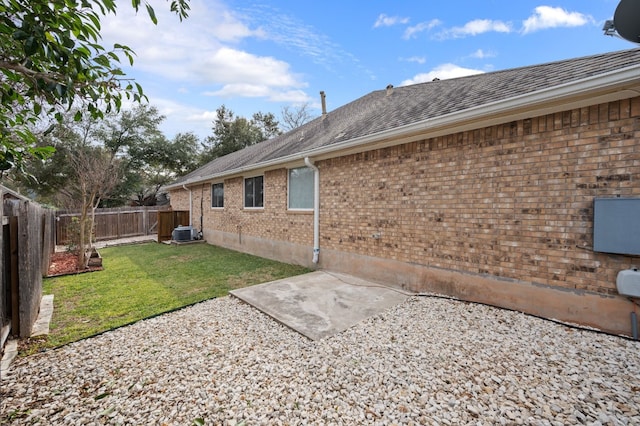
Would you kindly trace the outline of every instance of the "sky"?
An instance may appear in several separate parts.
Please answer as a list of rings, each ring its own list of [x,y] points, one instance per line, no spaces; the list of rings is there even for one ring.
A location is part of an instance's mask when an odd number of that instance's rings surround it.
[[[249,118],[256,112],[272,113],[279,118],[283,107],[297,108],[306,103],[314,117],[321,114],[320,91],[325,91],[327,110],[332,110],[390,84],[398,86],[500,70],[638,47],[633,43],[603,34],[602,27],[605,21],[612,18],[620,0],[454,0],[334,1],[191,0],[189,17],[182,22],[169,12],[169,1],[150,0],[159,20],[154,26],[143,8],[136,14],[127,1],[118,3],[118,14],[102,20],[102,45],[125,44],[137,53],[133,67],[123,64],[124,73],[142,85],[151,105],[156,107],[166,118],[160,128],[169,139],[180,133],[192,132],[201,138],[211,135],[216,110],[223,104],[238,116]]]

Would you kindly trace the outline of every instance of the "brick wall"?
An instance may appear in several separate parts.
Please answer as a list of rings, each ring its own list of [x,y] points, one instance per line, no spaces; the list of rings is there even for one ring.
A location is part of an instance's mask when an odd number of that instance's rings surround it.
[[[287,169],[274,170],[264,173],[264,209],[243,209],[243,177],[224,180],[224,209],[211,208],[211,184],[200,185],[191,187],[193,200],[193,218],[194,226],[200,228],[200,200],[203,199],[203,230],[208,231],[215,230],[227,233],[258,237],[291,243],[312,245],[313,239],[313,212],[293,212],[287,211]],[[189,209],[189,194],[185,190],[171,191],[171,202],[173,209]]]
[[[593,198],[597,196],[640,196],[640,97],[491,127],[333,159],[319,163],[321,174],[321,247],[346,252],[442,268],[604,293],[615,293],[615,278],[618,271],[640,263],[638,258],[595,253],[591,251],[592,239]]]
[[[615,294],[615,275],[619,270],[640,265],[640,258],[592,252],[593,198],[597,196],[640,196],[640,97],[505,124],[317,162],[321,179],[321,249],[399,261],[424,266],[562,287]],[[220,210],[210,208],[210,184],[204,189],[204,229],[245,235],[280,242],[312,246],[312,214],[287,212],[287,170],[265,172],[265,209],[254,211],[242,209],[242,178],[225,179],[225,208]],[[188,193],[171,195],[173,209],[188,208]],[[194,224],[199,227],[200,187],[194,187]]]
[[[189,192],[183,189],[178,190],[170,191],[170,205],[173,210],[189,210]]]

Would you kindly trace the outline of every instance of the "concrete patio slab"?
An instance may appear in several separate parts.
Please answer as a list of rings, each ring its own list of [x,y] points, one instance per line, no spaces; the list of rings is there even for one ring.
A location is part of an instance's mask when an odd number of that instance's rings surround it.
[[[351,276],[332,272],[317,271],[311,273],[231,291],[232,295],[251,305],[312,340],[318,340],[345,330],[363,320],[380,313],[405,301],[412,294]]]

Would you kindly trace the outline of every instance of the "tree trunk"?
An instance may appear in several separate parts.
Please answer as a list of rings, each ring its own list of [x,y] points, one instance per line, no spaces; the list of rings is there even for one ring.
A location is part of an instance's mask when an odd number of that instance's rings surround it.
[[[87,214],[87,203],[83,201],[82,205],[81,214],[79,222],[79,232],[78,257],[77,266],[78,270],[84,270],[86,267],[87,258],[86,257],[86,236]]]

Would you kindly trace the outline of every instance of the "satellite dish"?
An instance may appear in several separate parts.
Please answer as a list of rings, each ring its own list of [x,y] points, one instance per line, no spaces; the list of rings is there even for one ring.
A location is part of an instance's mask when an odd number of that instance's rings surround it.
[[[617,7],[614,16],[614,25],[617,32],[622,38],[635,43],[640,43],[640,0],[622,0]]]

